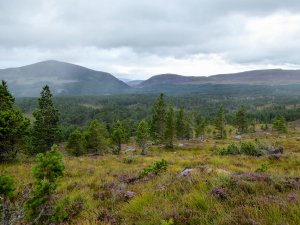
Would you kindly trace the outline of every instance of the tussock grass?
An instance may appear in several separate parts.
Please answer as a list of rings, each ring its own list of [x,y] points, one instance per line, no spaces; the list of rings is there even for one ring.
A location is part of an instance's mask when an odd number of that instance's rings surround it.
[[[300,224],[300,193],[299,186],[292,186],[293,177],[300,177],[300,142],[294,138],[300,135],[295,130],[284,138],[272,135],[260,140],[270,143],[276,143],[284,147],[284,156],[277,160],[264,156],[260,157],[241,155],[218,156],[211,151],[214,146],[221,147],[238,142],[232,138],[221,141],[209,140],[204,143],[195,141],[185,143],[184,147],[171,150],[167,150],[157,147],[152,147],[147,156],[141,156],[138,151],[123,153],[119,156],[111,155],[92,157],[73,157],[65,156],[66,169],[64,178],[60,180],[58,188],[54,197],[57,202],[68,196],[73,201],[80,199],[83,203],[83,208],[69,220],[67,224],[151,224],[160,225],[161,221],[173,218],[175,224],[296,224]],[[21,192],[24,187],[29,187],[33,180],[31,174],[32,162],[25,163],[18,162],[0,165],[0,171],[7,170],[11,175],[16,176],[17,192]],[[157,176],[150,176],[132,183],[124,182],[125,178],[138,176],[143,169],[162,159],[168,160],[168,170]],[[267,170],[260,176],[268,176],[267,180],[250,180],[236,176],[234,174],[247,173],[256,174],[255,172],[264,163],[268,165]],[[226,198],[220,198],[212,193],[217,187],[226,190]],[[183,177],[178,174],[185,168],[194,168],[188,177]],[[134,197],[128,200],[123,196],[127,190],[135,193]],[[243,138],[245,140],[254,140],[253,134]],[[291,200],[290,195],[296,196],[296,200]],[[209,168],[207,171],[202,168]]]

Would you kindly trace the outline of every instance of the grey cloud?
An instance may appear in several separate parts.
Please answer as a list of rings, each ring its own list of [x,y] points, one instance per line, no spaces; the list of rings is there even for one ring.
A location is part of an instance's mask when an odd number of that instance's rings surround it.
[[[282,37],[279,44],[265,44],[266,40],[261,44],[256,40],[251,39],[251,33],[246,29],[245,25],[250,18],[262,18],[286,12],[295,15],[300,14],[300,1],[294,0],[215,0],[211,1],[203,0],[114,0],[89,1],[81,0],[24,0],[20,1],[12,0],[0,0],[0,52],[11,52],[15,49],[23,49],[24,53],[18,53],[27,56],[26,49],[36,53],[35,58],[57,57],[58,53],[62,54],[61,58],[72,62],[80,59],[80,52],[75,49],[94,48],[101,52],[116,49],[128,48],[133,51],[134,55],[119,56],[122,62],[136,62],[141,58],[146,58],[152,55],[164,57],[186,58],[196,54],[221,54],[233,63],[285,63],[300,64],[300,58],[298,54],[300,46],[294,41],[294,37]],[[1,62],[7,61],[4,55],[0,55]],[[14,59],[19,60],[20,56]],[[89,59],[93,57],[85,56]]]

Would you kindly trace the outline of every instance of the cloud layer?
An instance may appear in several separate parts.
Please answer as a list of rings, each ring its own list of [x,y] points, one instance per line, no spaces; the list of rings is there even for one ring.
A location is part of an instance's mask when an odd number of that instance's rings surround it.
[[[54,59],[76,63],[99,70],[107,71],[120,76],[136,79],[143,79],[158,73],[176,73],[190,75],[207,75],[217,73],[235,72],[243,70],[269,68],[300,68],[300,57],[298,53],[300,49],[298,38],[300,34],[300,2],[295,0],[278,1],[274,0],[216,0],[212,1],[198,0],[125,0],[93,0],[88,1],[80,0],[34,0],[10,1],[0,0],[0,68],[12,67],[49,59]]]

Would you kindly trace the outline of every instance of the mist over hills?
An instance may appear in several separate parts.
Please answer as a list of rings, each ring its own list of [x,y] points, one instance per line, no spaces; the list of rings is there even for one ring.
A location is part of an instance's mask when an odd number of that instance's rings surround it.
[[[125,83],[116,78],[112,75],[105,72],[97,71],[73,64],[53,60],[49,60],[21,67],[5,69],[0,70],[0,79],[8,81],[8,84],[14,95],[19,96],[38,96],[42,87],[46,84],[50,85],[51,89],[55,95],[99,95],[119,93],[123,93],[129,91],[130,87]]]
[[[49,60],[21,67],[4,69],[0,69],[0,79],[8,81],[9,88],[15,96],[38,96],[42,87],[46,84],[50,85],[51,89],[55,95],[66,95],[70,96],[89,95],[104,95],[130,93],[156,93],[162,91],[172,93],[185,93],[201,91],[213,91],[219,87],[225,88],[228,85],[234,85],[236,89],[239,85],[243,86],[247,85],[260,86],[300,85],[300,70],[283,70],[279,69],[247,71],[238,73],[214,75],[206,77],[204,76],[186,76],[174,74],[163,74],[154,76],[144,81],[139,80],[135,81],[129,80],[125,82],[120,80],[108,73],[94,70],[73,64],[53,60]]]

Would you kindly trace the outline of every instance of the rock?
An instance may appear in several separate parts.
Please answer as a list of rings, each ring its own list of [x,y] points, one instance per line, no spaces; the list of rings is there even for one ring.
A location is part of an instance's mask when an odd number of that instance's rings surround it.
[[[281,136],[278,138],[286,139],[286,136]]]
[[[283,154],[284,148],[282,146],[278,146],[275,151],[275,153],[278,153]]]
[[[180,173],[180,177],[181,176],[185,177],[190,176],[190,172],[194,169],[190,168],[186,168]]]
[[[279,153],[276,154],[271,154],[270,153],[269,158],[279,160],[277,159],[281,159],[279,158],[283,155]]]
[[[242,138],[242,136],[240,135],[236,135],[235,138],[236,140],[240,141]]]
[[[184,147],[184,144],[180,143],[179,142],[178,147]]]

